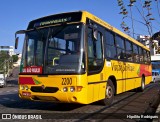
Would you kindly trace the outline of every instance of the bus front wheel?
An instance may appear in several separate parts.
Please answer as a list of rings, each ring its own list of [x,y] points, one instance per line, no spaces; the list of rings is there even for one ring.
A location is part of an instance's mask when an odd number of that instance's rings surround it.
[[[102,105],[111,105],[114,99],[114,97],[115,89],[113,84],[111,80],[109,79],[107,83],[105,94],[105,98],[104,99],[100,101]]]

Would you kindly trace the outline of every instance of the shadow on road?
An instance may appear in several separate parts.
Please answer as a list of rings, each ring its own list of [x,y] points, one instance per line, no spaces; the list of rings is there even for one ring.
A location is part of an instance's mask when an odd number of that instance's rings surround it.
[[[26,109],[33,111],[31,110],[40,110],[55,111],[63,111],[63,112],[67,111],[71,111],[80,107],[84,106],[85,105],[75,104],[70,104],[60,103],[44,102],[31,101],[25,100],[20,99],[17,93],[13,93],[9,94],[6,94],[0,95],[0,105],[1,105],[7,108],[23,109],[21,110]]]

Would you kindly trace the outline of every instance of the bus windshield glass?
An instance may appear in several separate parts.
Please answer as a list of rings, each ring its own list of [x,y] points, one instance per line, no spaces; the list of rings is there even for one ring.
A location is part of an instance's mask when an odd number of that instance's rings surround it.
[[[34,31],[30,31],[26,33],[26,39],[24,44],[22,60],[21,65],[23,68],[28,67],[38,66],[42,68],[43,75],[44,74],[57,74],[64,73],[62,74],[71,73],[82,73],[84,70],[83,47],[83,25],[81,24],[71,24],[69,25],[53,26],[53,27],[41,29],[34,29]],[[22,73],[24,73],[23,71],[22,69]]]

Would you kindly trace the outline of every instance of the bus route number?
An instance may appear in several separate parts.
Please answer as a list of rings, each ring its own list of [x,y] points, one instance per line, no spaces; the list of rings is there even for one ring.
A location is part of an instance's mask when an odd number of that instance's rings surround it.
[[[72,85],[72,78],[62,78],[62,85]]]

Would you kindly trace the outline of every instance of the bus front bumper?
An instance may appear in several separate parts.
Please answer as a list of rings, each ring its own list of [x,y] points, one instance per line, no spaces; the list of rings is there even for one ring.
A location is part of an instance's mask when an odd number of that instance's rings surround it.
[[[83,94],[85,94],[83,90],[80,92],[65,92],[59,91],[55,93],[45,93],[33,92],[29,90],[30,91],[25,91],[19,90],[19,97],[22,99],[37,101],[51,102],[62,103],[73,103],[88,104],[87,100],[87,96],[85,95]]]

